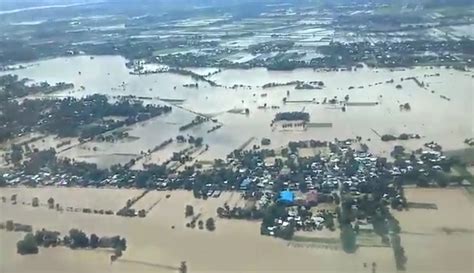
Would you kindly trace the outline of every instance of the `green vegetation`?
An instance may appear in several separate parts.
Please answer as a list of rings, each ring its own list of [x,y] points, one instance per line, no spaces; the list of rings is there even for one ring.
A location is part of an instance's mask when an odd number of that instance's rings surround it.
[[[214,231],[216,229],[215,224],[215,220],[211,217],[210,219],[209,217],[206,221],[205,226],[206,224],[206,229],[209,231]]]
[[[341,240],[343,250],[348,253],[353,253],[355,252],[357,248],[356,239],[356,234],[350,224],[345,224],[340,227],[341,231],[340,236],[340,242]]]
[[[209,120],[208,118],[205,118],[201,116],[197,116],[189,123],[184,125],[179,128],[179,131],[184,131],[189,129],[193,127],[201,124]]]
[[[106,96],[98,94],[79,99],[73,98],[42,100],[37,99],[33,100],[24,99],[21,103],[15,100],[0,100],[0,108],[5,109],[0,117],[0,142],[21,134],[23,132],[37,131],[57,135],[61,137],[78,137],[83,140],[89,139],[106,132],[127,125],[129,125],[155,117],[171,111],[171,107],[167,106],[148,105],[144,106],[142,102],[132,101],[125,99],[110,104]],[[127,117],[124,121],[103,120],[103,117],[116,116]],[[12,160],[18,163],[18,156]]]
[[[39,247],[48,247],[65,246],[72,249],[97,248],[111,248],[120,252],[125,251],[127,247],[126,239],[119,236],[107,237],[99,237],[95,234],[91,234],[89,238],[83,231],[76,229],[71,229],[67,235],[61,238],[59,232],[46,230],[46,229],[36,230],[34,234],[30,232],[26,234],[24,238],[17,243],[17,252],[22,255],[27,254],[37,254],[39,251]]]
[[[74,84],[70,83],[59,82],[52,86],[46,82],[36,83],[38,84],[27,85],[28,79],[21,79],[16,75],[7,74],[7,75],[0,76],[0,101],[4,101],[16,98],[21,98],[26,96],[35,94],[40,93],[46,94],[55,92],[74,88]]]
[[[185,217],[189,217],[194,215],[194,210],[193,206],[190,205],[186,205],[185,210]]]
[[[274,121],[304,121],[308,122],[310,118],[310,117],[309,113],[305,112],[280,112],[275,115]]]
[[[37,254],[39,251],[38,245],[33,234],[31,233],[27,233],[24,238],[18,242],[17,243],[17,253],[22,255],[31,254]]]

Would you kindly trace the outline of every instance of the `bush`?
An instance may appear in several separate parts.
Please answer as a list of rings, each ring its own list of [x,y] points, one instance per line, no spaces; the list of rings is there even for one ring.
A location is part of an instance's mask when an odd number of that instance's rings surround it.
[[[17,253],[22,255],[31,254],[37,254],[39,251],[38,245],[33,234],[29,233],[25,235],[24,239],[17,242]]]
[[[99,245],[99,237],[95,234],[91,234],[90,237],[90,241],[89,239],[90,245],[90,247],[93,248],[97,248]]]
[[[69,236],[71,240],[70,248],[87,248],[89,245],[89,240],[87,237],[85,233],[77,229],[71,229],[69,232]]]
[[[8,220],[7,222],[6,220],[6,230],[9,231],[13,231],[14,229],[14,222],[12,220]]]
[[[346,224],[341,226],[341,232],[340,237],[342,245],[344,251],[348,253],[354,253],[356,249],[356,235],[350,224]]]
[[[56,246],[59,242],[60,240],[59,236],[60,234],[59,232],[44,230],[46,229],[41,229],[43,230],[37,230],[35,234],[35,239],[38,245],[46,247],[52,246]]]
[[[194,211],[193,206],[189,205],[186,205],[185,210],[185,217],[189,217],[194,215]]]
[[[35,196],[32,200],[32,206],[34,207],[38,207],[39,205],[39,199],[36,197]]]
[[[261,145],[270,145],[271,144],[271,140],[268,138],[263,138],[261,141]]]
[[[382,135],[381,140],[384,141],[392,141],[397,140],[397,137],[393,136],[394,135],[384,134],[386,135]]]
[[[213,218],[211,217],[210,219],[209,217],[206,221],[206,229],[210,231],[214,231],[215,229],[215,222]]]
[[[310,116],[309,113],[303,112],[279,112],[281,113],[277,113],[274,120],[277,121],[291,121],[302,120],[307,122],[310,120]]]
[[[49,198],[47,202],[48,204],[49,209],[54,209],[54,206],[55,202],[53,198]]]

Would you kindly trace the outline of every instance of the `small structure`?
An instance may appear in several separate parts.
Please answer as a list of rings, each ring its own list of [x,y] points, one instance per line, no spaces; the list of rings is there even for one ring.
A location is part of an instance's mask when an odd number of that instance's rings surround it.
[[[240,190],[247,190],[252,181],[251,180],[250,178],[245,178],[247,179],[244,179],[240,185]]]
[[[284,204],[289,205],[293,204],[294,202],[295,196],[294,198],[294,193],[288,190],[280,192],[280,193],[279,197],[278,202],[280,202]]]

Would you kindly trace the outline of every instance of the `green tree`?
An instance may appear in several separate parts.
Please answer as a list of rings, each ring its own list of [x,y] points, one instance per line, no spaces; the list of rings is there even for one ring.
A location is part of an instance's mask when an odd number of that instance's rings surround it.
[[[344,251],[348,253],[353,253],[355,252],[357,247],[356,244],[356,235],[350,224],[345,224],[341,226],[341,232],[340,237],[342,245]]]
[[[48,204],[49,209],[54,209],[55,200],[51,197],[50,197],[47,202]]]
[[[199,147],[202,146],[203,140],[203,138],[201,137],[197,137],[195,140],[195,146]]]
[[[7,220],[6,223],[6,230],[9,231],[13,231],[14,229],[14,222],[11,220]]]
[[[185,210],[185,217],[189,217],[194,215],[194,211],[193,206],[189,205],[186,205]]]
[[[6,179],[2,177],[4,176],[0,176],[0,187],[5,187],[7,184],[6,180],[4,180]]]
[[[206,221],[206,229],[210,231],[214,231],[216,227],[215,226],[215,222],[213,218],[211,217],[212,218],[208,218]]]
[[[38,197],[34,197],[32,200],[32,206],[34,207],[38,207],[39,205],[39,201]]]
[[[99,237],[95,234],[91,234],[90,237],[89,241],[90,243],[90,247],[93,248],[97,248],[99,245]]]
[[[127,248],[127,243],[125,238],[121,238],[118,243],[117,248],[118,248],[123,251],[125,251]]]
[[[71,242],[70,247],[74,249],[75,248],[85,248],[89,246],[89,240],[84,232],[81,231],[77,229],[71,229],[69,232],[69,236],[71,240]]]
[[[22,254],[20,255],[31,254],[37,254],[39,251],[38,245],[35,239],[35,236],[31,233],[29,233],[25,235],[24,239],[20,240],[17,244],[17,253]]]

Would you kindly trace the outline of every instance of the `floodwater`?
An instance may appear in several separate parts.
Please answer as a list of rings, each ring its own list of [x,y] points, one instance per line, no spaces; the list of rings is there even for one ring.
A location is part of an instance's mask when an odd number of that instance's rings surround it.
[[[123,58],[116,56],[96,56],[93,60],[87,56],[43,60],[23,70],[15,71],[19,76],[52,83],[64,81],[75,83],[75,90],[56,93],[53,96],[83,96],[95,93],[103,93],[111,96],[122,95],[149,96],[156,99],[145,102],[166,103],[157,99],[185,99],[180,108],[174,107],[172,113],[131,127],[130,134],[141,138],[131,142],[119,142],[111,144],[91,143],[68,151],[65,156],[80,157],[84,160],[95,162],[102,166],[130,161],[130,157],[116,154],[137,154],[142,150],[151,149],[163,141],[179,134],[202,136],[205,144],[210,144],[209,150],[198,159],[207,160],[223,157],[252,138],[251,145],[260,143],[261,138],[268,137],[273,141],[270,147],[278,147],[292,140],[304,140],[311,139],[326,140],[360,137],[366,140],[372,152],[387,156],[396,144],[401,144],[410,149],[418,149],[424,142],[437,141],[446,150],[464,148],[463,140],[474,135],[473,125],[474,83],[473,73],[441,68],[422,68],[395,70],[361,68],[356,71],[322,71],[310,69],[297,69],[293,71],[270,71],[260,68],[246,70],[238,69],[224,70],[208,78],[222,86],[213,87],[204,82],[199,82],[199,88],[185,88],[183,84],[196,83],[191,77],[167,73],[144,75],[130,75]],[[269,126],[275,114],[281,111],[305,111],[311,114],[311,122],[333,123],[331,128],[309,128],[305,130],[285,130]],[[284,86],[262,89],[262,85],[273,82],[284,83],[297,80],[304,81],[324,81],[325,87],[320,90],[295,90],[293,86]],[[206,132],[216,124],[209,122],[180,133],[178,128],[194,119],[193,111],[215,117],[223,127],[213,132]],[[336,97],[341,101],[348,94],[351,102],[379,102],[374,106],[349,106],[344,113],[340,106],[313,103]],[[381,142],[378,135],[389,134],[397,135],[402,133],[419,134],[423,139],[388,143]],[[250,115],[228,113],[229,109],[250,109]],[[423,89],[412,80],[400,80],[407,77],[416,77],[426,85]],[[408,102],[412,111],[400,111],[399,105]],[[89,150],[93,144],[99,148],[95,159]],[[197,69],[198,73],[209,73],[211,69]],[[289,101],[300,101],[283,103],[284,96]],[[243,87],[229,88],[237,84]],[[451,100],[442,99],[441,95],[445,96]],[[401,90],[395,87],[401,83]],[[392,79],[394,83],[385,83]],[[261,109],[266,103],[267,109]],[[271,109],[273,105],[280,109]]]
[[[401,243],[408,258],[407,266],[409,272],[453,272],[457,273],[474,272],[474,232],[473,199],[463,188],[451,189],[433,189],[411,188],[405,190],[407,198],[410,202],[436,204],[438,209],[412,209],[408,211],[394,212],[394,216],[399,220],[402,231],[401,238]],[[448,233],[442,230],[452,230]]]
[[[322,249],[311,244],[300,247],[289,246],[285,241],[260,235],[258,222],[240,221],[216,219],[215,209],[226,201],[232,206],[241,203],[239,193],[225,193],[218,199],[212,198],[206,201],[194,199],[191,192],[177,191],[173,192],[151,192],[133,206],[138,209],[147,208],[153,203],[160,201],[145,218],[130,218],[69,212],[60,213],[41,206],[37,208],[22,204],[13,205],[0,203],[0,221],[13,220],[20,223],[32,224],[34,228],[44,228],[59,231],[64,235],[70,228],[79,228],[88,234],[95,233],[100,236],[120,235],[127,239],[127,249],[118,261],[110,264],[108,251],[72,250],[64,248],[41,248],[39,255],[23,256],[16,254],[16,242],[24,235],[0,230],[1,253],[0,266],[2,273],[24,272],[59,273],[94,272],[157,272],[161,273],[178,272],[174,268],[184,261],[188,264],[188,272],[209,273],[268,273],[272,272],[287,273],[307,273],[314,272],[329,273],[356,272],[370,272],[370,268],[364,268],[363,263],[377,262],[377,272],[396,272],[391,248],[380,248],[362,247],[354,254],[346,254],[339,250]],[[119,208],[121,203],[125,204],[126,200],[138,194],[136,190],[82,189],[71,188],[65,189],[25,189],[21,188],[9,189],[2,188],[0,195],[7,196],[16,193],[19,199],[30,202],[33,197],[38,196],[42,205],[52,195],[63,207],[81,205],[99,209],[106,207]],[[195,213],[201,213],[204,221],[209,217],[214,217],[216,221],[216,230],[212,232],[184,227],[191,219],[184,219],[184,209],[186,204],[193,204]],[[165,198],[165,194],[172,194],[169,199]]]

